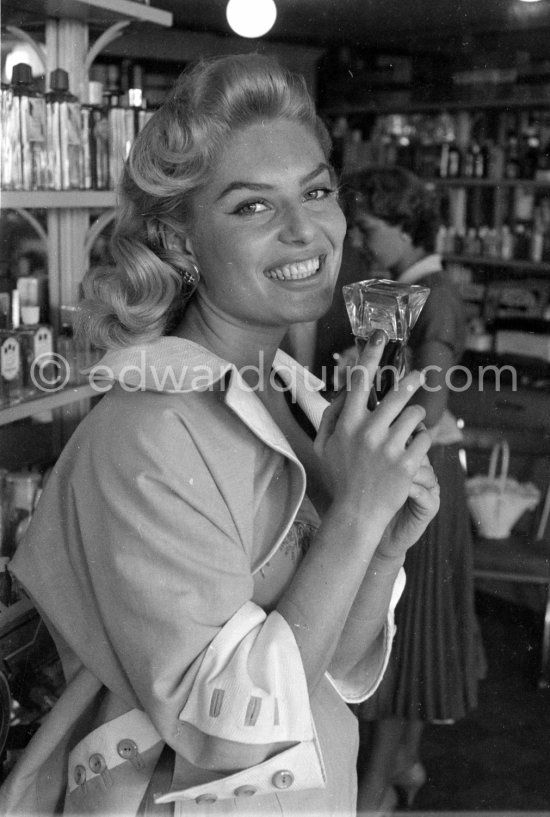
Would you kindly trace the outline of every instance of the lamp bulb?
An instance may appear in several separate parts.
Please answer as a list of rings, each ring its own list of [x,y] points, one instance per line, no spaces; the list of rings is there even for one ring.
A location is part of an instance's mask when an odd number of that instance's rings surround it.
[[[274,0],[229,0],[226,9],[227,20],[232,30],[237,34],[243,37],[252,38],[261,37],[271,29],[275,22],[277,15],[277,10]]]

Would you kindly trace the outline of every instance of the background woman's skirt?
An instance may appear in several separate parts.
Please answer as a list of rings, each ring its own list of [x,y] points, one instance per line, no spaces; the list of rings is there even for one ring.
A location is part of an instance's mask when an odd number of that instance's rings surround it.
[[[452,721],[461,718],[477,705],[477,683],[483,672],[483,652],[474,607],[471,523],[464,494],[464,474],[458,458],[459,445],[433,446],[429,456],[442,488],[440,511],[423,536],[408,552],[405,563],[407,584],[396,610],[397,631],[387,672],[375,695],[357,708],[356,713],[361,720],[378,720],[393,717],[426,721]]]

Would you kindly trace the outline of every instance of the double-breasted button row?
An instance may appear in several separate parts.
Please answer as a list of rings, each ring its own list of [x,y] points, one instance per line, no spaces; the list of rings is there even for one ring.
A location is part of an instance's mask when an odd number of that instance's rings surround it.
[[[278,770],[272,777],[271,782],[276,789],[282,790],[290,788],[294,782],[294,775],[290,770]],[[258,788],[252,785],[242,785],[235,789],[233,793],[235,797],[251,797],[257,793]],[[214,793],[203,793],[195,798],[196,804],[212,804],[216,802],[218,798]]]
[[[139,770],[144,768],[145,764],[139,752],[136,742],[128,738],[120,741],[117,745],[117,753],[123,760],[131,762],[135,768]],[[97,752],[90,755],[88,759],[88,764],[89,768],[93,774],[100,775],[106,785],[112,785],[112,778],[110,773],[104,756]],[[79,762],[74,768],[73,773],[74,781],[78,786],[82,786],[86,783],[87,775],[86,766]]]

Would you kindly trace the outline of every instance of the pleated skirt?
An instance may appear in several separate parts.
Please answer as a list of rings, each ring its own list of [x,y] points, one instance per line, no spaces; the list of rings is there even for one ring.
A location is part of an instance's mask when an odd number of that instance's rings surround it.
[[[483,649],[474,607],[472,540],[469,514],[466,503],[463,471],[459,461],[457,445],[432,447],[429,456],[441,486],[441,503],[439,512],[422,537],[407,553],[405,564],[407,584],[396,609],[396,633],[389,667],[376,694],[357,708],[356,713],[361,720],[379,720],[393,717],[431,722],[458,720],[477,705],[477,686],[484,669]]]

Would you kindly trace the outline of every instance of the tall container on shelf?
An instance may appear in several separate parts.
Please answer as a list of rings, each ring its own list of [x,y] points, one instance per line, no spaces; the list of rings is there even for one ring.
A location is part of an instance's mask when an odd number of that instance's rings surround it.
[[[19,148],[19,135],[15,141],[13,131],[15,127],[19,130],[19,125],[15,126],[13,118],[13,93],[11,88],[8,84],[2,83],[0,89],[0,153],[2,157],[2,161],[0,161],[0,187],[4,190],[10,190],[14,188],[14,162],[17,155],[19,155],[19,165],[21,161],[21,156]]]
[[[88,103],[81,105],[82,144],[83,148],[83,189],[109,189],[109,133],[108,110],[103,101],[102,88],[102,83],[94,81],[89,83],[88,90]]]
[[[16,166],[13,189],[31,191],[46,188],[47,178],[46,110],[45,96],[35,89],[33,79],[31,66],[25,63],[18,63],[13,69],[11,86],[13,97],[13,107],[11,125],[14,129],[12,138],[20,143],[14,148],[20,153],[20,170]]]
[[[50,172],[48,185],[50,189],[58,190],[79,189],[83,187],[82,149],[82,132],[80,103],[76,96],[69,92],[69,76],[65,70],[58,68],[50,73],[50,90],[46,96]]]

